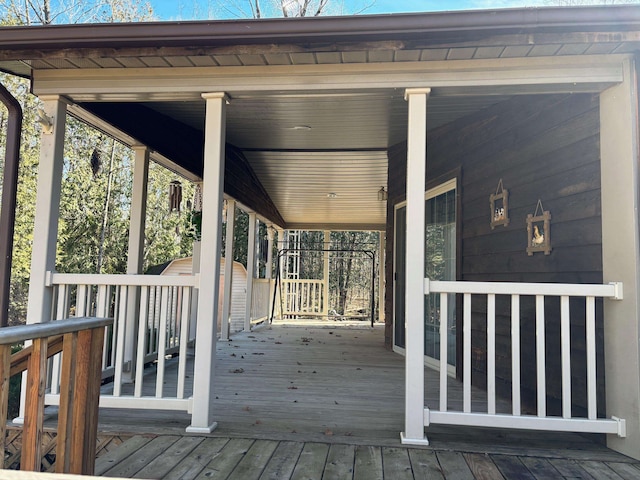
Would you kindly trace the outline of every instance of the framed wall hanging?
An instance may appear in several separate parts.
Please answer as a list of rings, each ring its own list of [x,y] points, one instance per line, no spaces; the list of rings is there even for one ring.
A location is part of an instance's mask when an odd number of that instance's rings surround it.
[[[502,179],[500,179],[495,193],[490,195],[490,204],[491,218],[490,225],[492,230],[497,226],[502,225],[506,226],[510,223],[508,208],[508,190],[504,188]]]
[[[540,199],[539,198],[534,214],[528,214],[526,219],[527,225],[527,236],[528,238],[526,251],[530,257],[536,252],[544,252],[545,255],[549,255],[551,251],[550,221],[551,217],[550,212],[544,210]]]

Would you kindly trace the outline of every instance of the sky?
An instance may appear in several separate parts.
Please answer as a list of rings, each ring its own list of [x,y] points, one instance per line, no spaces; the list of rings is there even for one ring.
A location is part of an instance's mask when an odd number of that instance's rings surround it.
[[[546,4],[545,0],[332,0],[337,4],[343,6],[347,14],[358,12],[365,14],[376,14],[393,13],[483,9],[540,6]],[[210,18],[239,18],[240,14],[231,12],[232,7],[225,9],[219,7],[223,4],[244,6],[248,0],[148,0],[159,20],[186,20]],[[263,6],[268,4],[270,0],[260,0]],[[365,5],[373,3],[371,6],[361,11]],[[341,13],[335,9],[332,13]]]

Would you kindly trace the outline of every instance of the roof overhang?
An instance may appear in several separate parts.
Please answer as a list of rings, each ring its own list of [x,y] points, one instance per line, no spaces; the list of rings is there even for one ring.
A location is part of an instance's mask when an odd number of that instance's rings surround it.
[[[518,94],[599,92],[622,80],[622,60],[640,49],[640,6],[610,6],[569,8],[534,8],[417,14],[226,21],[178,22],[0,28],[0,69],[32,79],[33,92],[39,95],[63,95],[72,102],[71,112],[128,144],[147,144],[154,158],[189,179],[200,176],[204,106],[202,92],[224,92],[229,95],[227,137],[246,157],[290,227],[383,229],[387,210],[374,196],[387,177],[381,153],[406,135],[406,106],[402,98],[405,87],[431,87],[428,125],[433,128]],[[120,119],[116,106],[136,115]],[[181,145],[167,135],[180,130]],[[307,188],[294,188],[291,182],[301,182]]]

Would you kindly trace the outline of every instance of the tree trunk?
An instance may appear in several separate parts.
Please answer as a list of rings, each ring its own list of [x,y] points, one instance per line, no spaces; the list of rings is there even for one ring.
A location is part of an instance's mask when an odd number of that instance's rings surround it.
[[[112,173],[115,156],[115,140],[113,140],[109,164],[107,183],[107,187],[103,211],[99,249],[96,270],[99,275],[101,273],[103,263],[105,239],[107,226],[110,200],[112,187],[113,171]]]

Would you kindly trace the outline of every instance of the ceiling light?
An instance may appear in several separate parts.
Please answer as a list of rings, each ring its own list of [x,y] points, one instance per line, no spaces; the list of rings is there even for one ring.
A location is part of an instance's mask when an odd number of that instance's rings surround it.
[[[327,194],[327,197],[330,198],[337,198],[337,193],[333,192],[331,192]]]
[[[312,127],[307,125],[297,125],[289,128],[292,130],[301,131],[307,131],[311,130]]]

